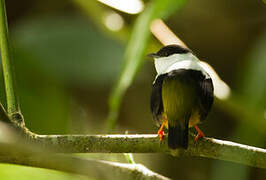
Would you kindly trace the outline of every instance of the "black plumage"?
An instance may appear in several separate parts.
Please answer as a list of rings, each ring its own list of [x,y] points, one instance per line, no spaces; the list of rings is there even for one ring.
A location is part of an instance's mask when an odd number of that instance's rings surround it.
[[[164,75],[159,75],[155,80],[152,87],[152,91],[150,101],[150,106],[153,117],[153,118],[158,126],[160,125],[160,120],[162,115],[163,109],[162,97],[161,96],[162,85],[164,78],[168,75],[166,74],[162,74]]]
[[[173,54],[185,54],[190,52],[191,53],[193,52],[190,49],[174,44],[170,45],[169,45],[162,48],[156,53],[149,54],[148,56],[155,57],[167,57]]]
[[[199,121],[203,121],[207,116],[213,103],[213,87],[212,80],[204,75],[201,71],[189,69],[178,69],[158,76],[155,80],[153,85],[150,104],[154,120],[160,125],[162,122],[162,117],[165,111],[163,104],[164,104],[162,97],[162,89],[163,83],[172,79],[173,79],[183,84],[182,87],[189,84],[189,93],[183,90],[184,94],[180,94],[180,98],[184,98],[182,100],[190,103],[186,103],[179,109],[183,108],[182,111],[178,111],[180,117],[183,116],[184,121],[180,121],[180,123],[173,126],[169,124],[168,143],[169,147],[174,149],[178,147],[182,147],[186,149],[188,142],[188,127],[191,123],[192,125],[198,123],[193,118],[197,112],[199,115]]]

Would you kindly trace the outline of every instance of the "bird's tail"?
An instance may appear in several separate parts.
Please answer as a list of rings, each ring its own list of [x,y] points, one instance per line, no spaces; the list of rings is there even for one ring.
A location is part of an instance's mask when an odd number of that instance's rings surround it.
[[[168,146],[173,149],[180,148],[182,148],[187,149],[188,145],[188,120],[180,122],[178,122],[175,126],[171,126],[169,123],[168,143]]]

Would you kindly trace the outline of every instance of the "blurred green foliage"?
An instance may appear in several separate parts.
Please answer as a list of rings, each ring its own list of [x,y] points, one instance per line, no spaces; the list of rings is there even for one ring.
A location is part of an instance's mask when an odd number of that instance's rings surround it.
[[[18,80],[18,85],[21,89],[19,93],[21,98],[22,108],[28,127],[40,133],[63,133],[67,132],[69,120],[69,96],[65,90],[74,86],[85,85],[89,87],[100,86],[109,86],[114,79],[120,67],[120,63],[123,49],[119,44],[113,42],[107,37],[102,36],[91,27],[86,21],[79,18],[64,16],[54,16],[49,17],[40,17],[23,22],[18,23],[12,32],[12,38],[14,43],[16,64],[16,68],[19,73]],[[34,119],[38,120],[38,124],[34,125]],[[33,105],[31,102],[37,102]],[[49,31],[46,30],[49,26]]]
[[[266,48],[266,32],[263,32],[259,37],[254,46],[253,46],[250,54],[248,54],[247,61],[245,67],[243,67],[242,76],[243,74],[243,85],[241,90],[245,96],[249,97],[249,103],[251,103],[259,108],[263,107],[264,109],[266,106],[266,78],[265,74],[266,66],[266,54],[265,56]]]
[[[88,180],[88,178],[83,176],[70,174],[61,172],[59,171],[49,170],[38,168],[30,168],[22,166],[14,165],[10,165],[0,164],[0,171],[1,179],[10,180],[15,180],[19,178],[21,180],[27,180],[32,179],[45,180],[49,179],[50,180],[74,180],[79,179],[83,180],[84,179]]]
[[[15,47],[22,51],[30,54],[30,56],[36,58],[32,60],[38,68],[42,70],[44,74],[49,74],[54,80],[62,82],[68,85],[76,84],[103,85],[110,83],[120,67],[121,58],[123,50],[122,46],[110,40],[110,38],[102,36],[91,27],[86,20],[79,17],[63,16],[52,16],[50,17],[41,17],[18,23],[12,32],[12,37],[15,44]],[[28,61],[29,57],[24,57],[16,61]],[[19,58],[20,54],[16,57]]]

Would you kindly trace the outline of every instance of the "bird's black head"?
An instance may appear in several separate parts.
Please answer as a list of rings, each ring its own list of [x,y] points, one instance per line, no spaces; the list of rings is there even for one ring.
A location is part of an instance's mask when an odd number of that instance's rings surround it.
[[[181,45],[171,44],[173,45],[169,45],[165,46],[162,48],[156,53],[149,54],[149,55],[147,56],[156,58],[163,57],[167,57],[173,54],[185,54],[189,52],[191,52],[191,50],[187,48],[180,46]]]

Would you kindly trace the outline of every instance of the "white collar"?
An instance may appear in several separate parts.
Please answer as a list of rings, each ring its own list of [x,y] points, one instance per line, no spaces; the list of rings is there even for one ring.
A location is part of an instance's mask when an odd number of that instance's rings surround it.
[[[183,69],[189,69],[201,71],[206,78],[209,78],[210,76],[208,74],[201,65],[200,62],[196,56],[195,56],[191,53],[188,53],[184,54],[174,54],[170,56],[166,57],[155,58],[155,62],[154,60],[156,70],[158,74],[158,75],[167,73],[174,70]]]

